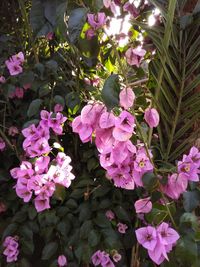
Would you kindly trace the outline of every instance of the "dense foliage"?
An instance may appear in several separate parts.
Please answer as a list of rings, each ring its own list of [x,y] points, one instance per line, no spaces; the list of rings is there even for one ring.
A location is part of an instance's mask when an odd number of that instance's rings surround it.
[[[7,1],[0,2],[0,13],[2,21],[0,25],[0,231],[1,241],[0,266],[41,267],[65,266],[84,267],[94,266],[143,267],[159,266],[166,267],[198,267],[200,258],[200,240],[199,211],[200,197],[199,174],[200,163],[199,138],[200,100],[199,96],[200,76],[199,72],[200,60],[200,6],[197,1],[173,0],[128,1],[124,0],[31,0]]]

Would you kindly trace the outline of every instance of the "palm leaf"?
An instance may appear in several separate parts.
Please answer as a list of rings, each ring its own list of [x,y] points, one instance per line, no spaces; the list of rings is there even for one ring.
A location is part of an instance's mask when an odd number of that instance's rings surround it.
[[[161,10],[162,18],[162,24],[151,28],[141,22],[139,26],[144,28],[148,34],[156,48],[157,53],[150,65],[150,74],[155,80],[157,85],[153,99],[155,106],[159,109],[161,120],[158,130],[161,154],[163,155],[163,160],[167,160],[171,161],[179,157],[193,144],[200,134],[200,129],[195,130],[194,126],[200,119],[200,35],[199,37],[200,25],[199,14],[194,14],[187,16],[183,13],[184,7],[187,1],[173,0],[166,1],[157,0],[150,1]]]

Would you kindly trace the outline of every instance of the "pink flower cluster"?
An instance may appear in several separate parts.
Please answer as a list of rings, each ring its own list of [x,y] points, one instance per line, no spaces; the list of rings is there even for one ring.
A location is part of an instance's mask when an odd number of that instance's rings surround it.
[[[13,178],[18,180],[15,187],[16,194],[26,202],[29,202],[33,195],[35,196],[34,200],[34,204],[37,211],[40,212],[46,209],[50,208],[50,198],[54,194],[57,184],[61,185],[67,188],[71,185],[71,181],[75,178],[71,172],[72,168],[70,164],[71,160],[69,156],[66,156],[64,152],[59,152],[56,158],[50,162],[50,156],[41,156],[36,159],[34,165],[27,161],[22,161],[20,167],[15,168],[11,170],[11,174]]]
[[[25,139],[23,143],[23,148],[26,152],[28,156],[32,158],[38,156],[49,153],[51,151],[51,147],[49,145],[48,141],[50,137],[50,129],[52,129],[55,134],[61,135],[63,130],[62,125],[66,120],[67,118],[63,116],[63,114],[58,112],[56,114],[51,112],[49,113],[48,111],[42,110],[40,116],[41,114],[41,119],[39,124],[37,127],[33,124],[23,130],[22,131],[23,136],[24,134]]]
[[[14,76],[19,74],[23,72],[22,64],[24,63],[24,56],[23,52],[19,52],[18,54],[14,55],[7,60],[6,59],[5,63],[8,69],[11,76]]]
[[[7,263],[9,263],[17,261],[17,256],[18,258],[19,251],[18,247],[19,247],[18,241],[18,237],[17,236],[13,237],[11,236],[7,236],[4,241],[3,243],[3,247],[5,248],[3,252],[3,256],[4,254],[7,258],[6,259]]]
[[[199,182],[199,177],[200,169],[199,171],[200,165],[200,154],[199,149],[193,146],[190,150],[188,155],[183,155],[182,161],[178,161],[177,168],[177,173],[168,176],[168,181],[166,185],[161,185],[161,190],[167,195],[173,199],[178,199],[182,193],[186,191],[188,184],[189,181]]]
[[[103,267],[115,267],[115,266],[109,255],[109,254],[104,251],[99,250],[97,251],[93,254],[91,259],[93,264],[95,265],[93,266],[99,266],[99,265]],[[114,252],[112,257],[115,262],[117,262],[121,260],[121,255],[116,251]]]
[[[134,132],[135,122],[135,117],[126,111],[122,111],[117,118],[113,113],[106,111],[105,107],[100,104],[93,104],[95,105],[88,104],[81,110],[81,115],[75,118],[72,124],[73,132],[78,133],[82,142],[92,141],[92,137],[95,133],[95,141],[97,148],[100,153],[100,164],[107,172],[108,179],[112,179],[115,186],[127,189],[134,189],[135,186],[143,186],[142,179],[143,174],[153,170],[153,167],[149,159],[143,146],[142,145],[134,146],[130,140]]]
[[[41,119],[37,127],[33,124],[23,130],[22,132],[25,137],[23,144],[23,147],[28,157],[35,158],[33,163],[23,160],[20,166],[11,170],[12,177],[17,180],[16,187],[15,185],[16,194],[26,202],[29,202],[33,196],[35,196],[34,201],[35,207],[38,212],[50,208],[50,198],[55,192],[57,183],[67,188],[71,185],[71,181],[75,178],[71,172],[72,168],[70,164],[71,160],[65,153],[61,152],[58,153],[55,159],[51,160],[47,154],[52,150],[49,144],[50,134],[50,129],[52,129],[55,134],[62,134],[62,125],[67,119],[59,112],[55,114],[44,110],[41,113]]]
[[[164,222],[157,227],[156,228],[151,226],[143,227],[136,230],[136,236],[138,241],[142,246],[148,250],[148,254],[151,259],[157,264],[160,265],[165,259],[169,260],[168,257],[167,253],[169,253],[180,237],[178,233],[166,223]]]

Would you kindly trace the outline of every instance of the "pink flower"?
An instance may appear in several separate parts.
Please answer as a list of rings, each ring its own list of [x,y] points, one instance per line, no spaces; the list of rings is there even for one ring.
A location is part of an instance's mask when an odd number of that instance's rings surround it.
[[[111,210],[107,210],[105,216],[106,214],[107,219],[111,221],[112,220],[115,218],[115,215]]]
[[[87,39],[90,40],[95,36],[95,32],[94,29],[90,28],[91,29],[88,29],[85,33]]]
[[[107,266],[104,264],[106,264],[110,261],[109,254],[108,255],[105,251],[101,251],[99,250],[97,251],[93,254],[91,258],[92,262],[95,265],[93,266],[97,266],[101,264],[103,266]]]
[[[53,32],[49,32],[46,36],[46,39],[50,41],[51,39],[52,41],[54,37],[54,33]]]
[[[3,247],[5,248],[3,252],[3,256],[4,255],[6,256],[6,260],[8,264],[9,263],[17,261],[17,256],[18,258],[19,251],[18,247],[19,247],[18,241],[18,237],[17,236],[13,237],[11,236],[7,236],[4,241],[3,243]]]
[[[50,208],[49,202],[49,198],[48,197],[44,198],[43,196],[38,195],[35,199],[34,201],[35,207],[37,211],[37,212],[41,212],[42,211]]]
[[[143,227],[136,230],[136,236],[139,243],[140,244],[145,248],[151,251],[153,251],[155,249],[157,242],[157,235],[156,230],[155,228],[151,226],[146,226],[148,227]]]
[[[24,59],[25,61],[23,52],[19,52],[18,54],[14,55],[11,57],[13,61],[18,62],[18,64],[20,64],[24,63]]]
[[[5,83],[6,81],[5,77],[4,76],[0,76],[0,83]]]
[[[169,227],[169,224],[168,224],[164,222],[160,224],[157,228],[158,238],[159,236],[160,242],[164,245],[170,245],[175,244],[180,237],[179,235],[174,229]]]
[[[127,229],[128,229],[128,226],[127,225],[122,223],[118,223],[117,225],[118,229],[118,232],[124,234],[125,234]]]
[[[73,120],[72,125],[73,132],[78,133],[82,142],[85,143],[91,140],[92,138],[92,134],[93,130],[91,126],[88,124],[83,124],[81,120],[81,116],[78,116]]]
[[[118,141],[128,141],[130,138],[132,136],[135,124],[135,120],[133,116],[128,112],[126,111],[122,111],[120,115],[116,120],[115,123],[115,127],[113,131],[113,137]]]
[[[103,114],[102,112],[99,122],[99,126],[104,129],[108,128],[116,126],[115,125],[115,115],[114,117],[113,113],[109,112],[104,112]]]
[[[128,11],[135,19],[139,14],[139,13],[137,9],[134,4],[127,2],[126,2],[123,7],[123,10],[126,11]]]
[[[14,136],[20,133],[19,132],[19,131],[17,127],[13,126],[9,127],[8,133],[10,136]]]
[[[97,15],[93,14],[89,14],[87,15],[88,19],[88,22],[93,29],[96,30],[104,26],[106,22],[106,17],[105,13],[101,12],[98,12]]]
[[[138,47],[134,49],[133,48],[129,48],[126,52],[125,54],[128,64],[132,66],[134,65],[138,67],[140,66],[141,61],[143,58],[146,52],[145,50],[140,47]]]
[[[168,181],[166,185],[162,186],[161,187],[162,191],[167,195],[173,199],[178,199],[182,193],[186,191],[188,185],[188,181],[186,177],[182,173],[178,174],[174,173],[174,174],[168,176]]]
[[[159,123],[160,117],[159,119],[159,114],[156,109],[152,108],[147,108],[145,111],[145,113],[144,118],[147,123],[148,124],[150,128],[157,127]]]
[[[182,176],[186,177],[188,180],[193,181],[199,181],[199,172],[197,164],[195,164],[192,160],[190,156],[183,155],[183,160],[178,162],[178,173],[182,174]]]
[[[24,54],[21,52],[20,52],[17,54],[12,56],[12,57],[5,61],[5,63],[9,71],[11,76],[17,75],[23,72],[22,66],[21,65],[23,64],[24,60]]]
[[[134,205],[136,210],[136,213],[149,213],[152,209],[152,202],[150,201],[150,197],[142,199],[136,201]]]
[[[6,144],[2,138],[0,136],[0,151],[3,151],[5,149],[6,145]]]
[[[24,91],[23,88],[16,87],[15,92],[15,96],[20,99],[22,99],[24,95]]]
[[[64,108],[63,105],[59,104],[56,104],[54,107],[54,111],[55,113],[60,112],[62,112]]]
[[[58,258],[58,263],[59,267],[67,266],[67,260],[65,256],[64,255],[60,255]]]
[[[125,88],[120,92],[119,96],[120,102],[120,106],[125,107],[123,108],[127,109],[133,106],[134,101],[135,99],[135,95],[132,89],[128,87],[129,88]]]
[[[11,60],[8,61],[7,59],[5,63],[6,65],[9,70],[11,76],[14,76],[19,74],[23,72],[23,70],[21,66],[20,66],[18,62]]]

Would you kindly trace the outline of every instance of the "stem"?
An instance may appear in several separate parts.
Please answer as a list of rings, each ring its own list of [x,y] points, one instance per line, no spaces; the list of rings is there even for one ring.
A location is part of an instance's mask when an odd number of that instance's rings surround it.
[[[165,205],[166,208],[169,216],[175,228],[177,229],[177,226],[174,220],[170,210],[167,203],[166,198],[161,190],[160,191],[160,192],[164,201]]]
[[[35,43],[33,39],[32,30],[29,23],[27,14],[25,6],[23,0],[18,0],[19,6],[21,11],[22,17],[25,23],[27,34],[29,38],[30,43],[32,46],[32,48],[34,55],[36,63],[39,63],[39,60],[37,52],[37,46],[36,48]]]
[[[150,79],[146,78],[143,78],[145,79],[142,79],[138,81],[133,82],[128,84],[128,86],[132,86],[139,85],[145,83]]]
[[[17,149],[10,141],[2,130],[0,128],[0,135],[1,135],[3,139],[11,149],[15,152],[18,159],[20,160],[20,159]]]

